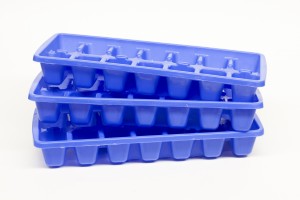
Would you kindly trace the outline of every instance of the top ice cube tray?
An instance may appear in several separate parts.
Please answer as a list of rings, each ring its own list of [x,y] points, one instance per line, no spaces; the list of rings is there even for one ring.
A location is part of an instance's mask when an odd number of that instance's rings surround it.
[[[56,34],[44,43],[37,51],[34,56],[34,60],[41,63],[45,81],[50,85],[60,85],[71,72],[74,78],[74,85],[82,90],[91,88],[95,83],[99,74],[104,76],[106,90],[119,92],[124,90],[129,74],[134,74],[137,92],[144,95],[153,95],[159,86],[161,77],[166,77],[168,92],[170,97],[178,99],[185,99],[189,91],[191,83],[195,81],[199,82],[200,95],[202,100],[218,100],[225,85],[232,88],[233,96],[233,101],[249,101],[255,94],[256,88],[264,86],[266,75],[266,62],[263,55],[255,53],[189,46],[130,40],[68,34]]]

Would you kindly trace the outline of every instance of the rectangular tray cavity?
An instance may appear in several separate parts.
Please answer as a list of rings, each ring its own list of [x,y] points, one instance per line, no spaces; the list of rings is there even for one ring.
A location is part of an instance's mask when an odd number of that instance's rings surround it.
[[[222,118],[226,115],[231,119],[233,129],[237,131],[248,131],[253,121],[256,109],[263,108],[262,99],[258,89],[251,102],[235,102],[231,101],[232,95],[231,89],[224,89],[222,98],[218,101],[209,101],[199,100],[199,93],[191,93],[188,100],[175,100],[169,99],[162,93],[147,99],[143,96],[135,95],[129,92],[118,94],[99,89],[95,91],[85,92],[81,92],[75,89],[68,83],[64,86],[65,90],[48,87],[44,80],[42,74],[39,74],[33,84],[29,94],[29,99],[35,101],[39,115],[39,119],[43,122],[55,125],[59,118],[67,114],[70,121],[73,125],[80,126],[88,126],[96,121],[101,124],[118,126],[131,124],[131,125],[152,127],[153,126],[168,126],[174,128],[183,128],[189,126],[197,127],[199,129],[214,130],[218,128]],[[99,85],[103,84],[100,81]]]
[[[42,70],[45,78],[45,82],[50,85],[60,85],[70,72],[74,78],[74,87],[82,89],[90,89],[95,84],[98,75],[103,75],[105,82],[105,88],[110,91],[118,92],[125,91],[128,82],[135,82],[137,93],[145,95],[154,95],[164,81],[167,86],[168,96],[177,99],[185,99],[191,89],[191,85],[197,84],[200,91],[201,99],[214,101],[220,98],[223,88],[229,85],[232,89],[233,95],[233,101],[250,101],[254,95],[257,88],[264,86],[266,75],[266,62],[263,55],[255,53],[182,45],[168,44],[161,43],[99,37],[68,34],[57,34],[52,37],[41,46],[34,55],[34,60],[41,63]]]
[[[118,127],[107,127],[98,125],[87,127],[74,127],[63,121],[61,128],[50,128],[46,125],[38,120],[38,114],[35,113],[33,119],[33,136],[35,146],[42,149],[46,164],[50,167],[58,167],[64,165],[91,165],[97,163],[123,163],[132,160],[151,162],[160,159],[168,159],[183,160],[194,157],[216,158],[222,155],[246,156],[251,153],[256,137],[263,134],[263,128],[261,123],[256,116],[249,132],[237,132],[232,130],[230,123],[224,122],[222,126],[217,130],[213,132],[202,132],[195,129],[149,128],[144,128],[132,126]],[[73,155],[69,152],[73,150]]]

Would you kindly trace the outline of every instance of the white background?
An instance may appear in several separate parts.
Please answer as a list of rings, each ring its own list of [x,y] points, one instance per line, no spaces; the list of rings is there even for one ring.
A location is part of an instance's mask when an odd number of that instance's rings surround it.
[[[300,199],[300,144],[299,120],[300,106],[299,102],[300,58],[300,1],[264,1],[260,0],[244,1],[233,0],[219,1],[140,1],[68,1],[20,1],[0,0],[0,7],[0,129],[0,200],[21,199],[166,199],[252,199]],[[31,132],[31,125],[34,103],[27,100],[27,95],[32,81],[40,70],[39,64],[32,61],[32,57],[37,48],[52,35],[58,32],[62,32],[174,43],[258,52],[265,54],[268,66],[267,84],[261,91],[263,95],[265,108],[258,113],[265,127],[265,135],[257,140],[252,154],[246,158],[233,158],[229,157],[212,160],[194,159],[179,162],[173,161],[160,161],[152,163],[129,163],[122,165],[96,165],[89,167],[66,167],[50,169],[45,166],[40,150],[33,147]]]

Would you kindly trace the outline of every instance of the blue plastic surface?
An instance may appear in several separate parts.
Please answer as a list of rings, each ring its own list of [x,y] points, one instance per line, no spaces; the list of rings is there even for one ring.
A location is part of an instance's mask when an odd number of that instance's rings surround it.
[[[200,132],[196,129],[147,128],[143,128],[134,126],[116,127],[109,127],[99,124],[89,127],[75,127],[68,125],[66,121],[63,122],[61,128],[50,128],[39,120],[36,112],[33,119],[33,136],[35,146],[42,149],[46,164],[50,167],[58,167],[64,165],[91,165],[97,163],[108,163],[108,158],[111,163],[122,163],[127,161],[134,160],[149,162],[161,159],[168,159],[183,160],[192,157],[198,157],[215,158],[224,155],[228,155],[228,145],[230,145],[231,152],[237,156],[246,156],[251,153],[256,137],[263,134],[263,129],[262,125],[256,116],[250,131],[244,133],[233,131],[226,120],[215,132]],[[75,155],[70,154],[69,150],[75,150]]]
[[[101,90],[86,92],[80,92],[76,90],[67,82],[60,86],[66,89],[49,88],[43,78],[42,74],[39,74],[33,84],[29,94],[29,99],[35,101],[39,115],[39,119],[44,122],[55,124],[64,113],[69,114],[70,120],[73,125],[82,126],[89,126],[95,122],[95,118],[100,114],[102,123],[106,125],[113,125],[118,126],[122,125],[151,126],[166,126],[174,128],[181,128],[189,126],[196,123],[198,129],[214,130],[218,128],[223,115],[229,115],[231,120],[233,129],[237,131],[248,131],[251,127],[256,109],[263,108],[262,98],[258,90],[256,96],[252,97],[252,102],[231,102],[231,89],[225,90],[223,98],[218,101],[209,101],[199,100],[199,93],[195,92],[191,92],[188,100],[171,100],[164,97],[163,93],[150,99],[145,99],[144,96],[137,96],[127,92],[121,93],[112,93]],[[103,85],[100,81],[99,85]]]
[[[119,39],[67,34],[57,34],[52,37],[41,46],[34,56],[34,60],[41,63],[42,68],[46,83],[50,85],[60,85],[70,73],[74,76],[74,84],[77,88],[84,89],[88,89],[94,86],[98,75],[104,75],[105,88],[110,91],[120,92],[125,90],[128,81],[134,80],[138,94],[149,95],[154,95],[159,87],[166,87],[170,97],[178,99],[185,99],[191,89],[191,85],[197,84],[201,99],[214,101],[220,98],[223,88],[230,86],[232,90],[233,101],[251,101],[258,87],[264,86],[266,75],[266,62],[263,55],[255,53],[189,46]]]

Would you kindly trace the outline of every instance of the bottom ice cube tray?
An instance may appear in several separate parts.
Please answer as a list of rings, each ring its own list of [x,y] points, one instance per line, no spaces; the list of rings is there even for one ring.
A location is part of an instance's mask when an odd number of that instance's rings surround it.
[[[149,162],[161,159],[168,159],[183,160],[192,157],[198,157],[215,158],[220,156],[227,149],[223,146],[230,145],[232,153],[237,156],[246,156],[251,153],[256,137],[263,134],[263,126],[256,115],[251,128],[248,132],[237,132],[232,130],[230,123],[224,120],[221,126],[216,131],[204,132],[200,132],[195,129],[183,129],[161,128],[156,127],[150,128],[137,127],[133,126],[111,127],[103,126],[99,124],[91,127],[79,127],[75,128],[62,118],[60,125],[62,127],[50,128],[50,126],[39,121],[36,111],[33,118],[33,136],[35,146],[42,149],[46,164],[50,167],[58,167],[70,162],[72,157],[68,150],[75,150],[75,156],[78,160],[71,165],[91,165],[97,163],[105,163],[105,156],[109,159],[111,163],[123,163],[127,161],[134,160]]]

